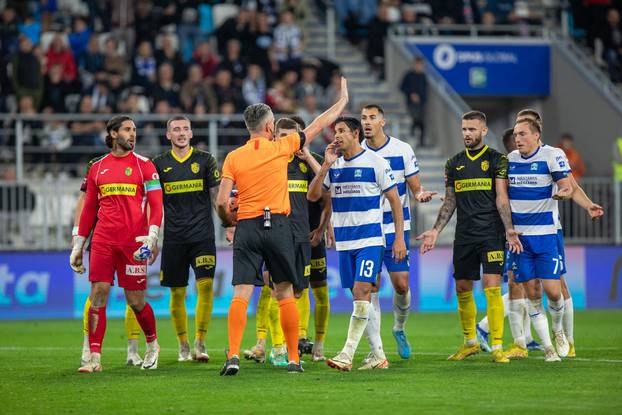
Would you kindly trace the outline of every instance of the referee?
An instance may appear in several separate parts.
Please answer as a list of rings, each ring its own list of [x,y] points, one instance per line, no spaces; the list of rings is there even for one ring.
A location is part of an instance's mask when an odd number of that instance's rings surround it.
[[[492,360],[496,363],[506,363],[510,361],[504,354],[502,348],[504,312],[500,286],[503,267],[506,238],[511,252],[520,252],[522,248],[517,233],[513,228],[508,193],[508,160],[506,156],[484,144],[484,138],[488,131],[485,114],[478,111],[469,111],[462,116],[462,134],[466,149],[448,160],[445,167],[446,194],[434,227],[416,238],[423,241],[420,250],[422,255],[434,248],[438,235],[449,221],[454,211],[458,210],[453,253],[453,269],[458,302],[458,311],[464,336],[464,344],[448,360],[461,360],[480,351],[476,339],[476,308],[473,296],[473,281],[480,280],[480,267],[483,268],[483,286],[487,301],[487,314],[492,336]]]
[[[288,348],[288,372],[302,372],[298,352],[298,333],[299,317],[293,292],[292,284],[296,282],[294,239],[289,221],[290,205],[288,191],[287,167],[290,157],[336,120],[348,102],[347,81],[342,77],[340,98],[334,105],[318,117],[302,132],[293,134],[273,142],[274,116],[270,108],[264,104],[250,105],[244,112],[245,123],[250,135],[249,141],[227,155],[224,162],[221,183],[216,201],[219,215],[225,227],[237,222],[233,245],[233,276],[234,294],[228,314],[228,327],[229,349],[226,360],[220,375],[235,375],[239,370],[239,352],[247,317],[247,308],[261,264],[265,262],[274,284],[280,311],[281,323]],[[227,208],[230,193],[235,183],[239,200],[237,216]]]

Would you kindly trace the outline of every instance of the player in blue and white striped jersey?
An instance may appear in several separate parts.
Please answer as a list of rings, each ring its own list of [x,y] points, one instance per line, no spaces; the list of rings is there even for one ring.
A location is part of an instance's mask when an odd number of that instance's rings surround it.
[[[409,188],[418,202],[429,202],[436,192],[428,192],[423,190],[419,179],[419,164],[411,146],[397,138],[388,136],[383,129],[386,122],[383,109],[379,105],[371,104],[363,107],[361,114],[361,121],[365,139],[362,144],[363,148],[374,152],[388,161],[395,177],[404,217],[404,235],[407,251],[409,250],[409,231],[411,227]],[[409,275],[410,265],[407,256],[406,261],[396,262],[391,254],[391,249],[395,236],[395,229],[390,203],[385,199],[383,206],[383,230],[385,235],[386,245],[383,261],[388,272],[394,289],[393,302],[394,323],[392,332],[397,343],[399,356],[407,360],[412,352],[404,331],[404,327],[410,311],[411,295],[409,285]],[[371,352],[365,360],[364,368],[372,369],[385,359],[380,332],[381,313],[378,295],[378,286],[376,286],[371,295],[372,309],[366,331],[367,337],[370,344]]]
[[[394,176],[387,161],[373,152],[361,148],[362,131],[361,124],[357,119],[349,117],[338,118],[335,124],[335,141],[327,146],[323,165],[311,184],[307,196],[312,201],[319,200],[323,192],[330,192],[332,208],[332,220],[339,259],[340,276],[343,287],[351,289],[353,296],[353,312],[350,322],[346,344],[340,353],[332,359],[327,360],[327,365],[340,370],[347,371],[351,370],[353,357],[368,320],[371,306],[370,302],[372,286],[376,284],[376,276],[379,270],[385,246],[385,242],[382,228],[383,216],[382,204],[383,196],[389,200],[395,224],[396,236],[392,248],[392,254],[398,262],[404,260],[406,252],[403,230],[403,214]],[[384,367],[389,366],[385,358]]]
[[[524,250],[519,257],[519,273],[515,280],[524,284],[529,301],[528,309],[531,320],[545,348],[545,362],[560,361],[558,354],[564,356],[568,353],[569,345],[563,331],[562,324],[564,309],[564,300],[561,293],[560,274],[561,270],[557,240],[557,228],[559,220],[558,201],[571,198],[572,194],[572,187],[568,162],[563,151],[549,146],[542,146],[540,141],[541,127],[535,120],[524,118],[518,120],[514,128],[517,150],[509,154],[509,195],[512,212],[512,221],[517,231],[521,233],[520,237]],[[542,295],[538,285],[540,280],[548,299],[557,351],[553,348],[549,333],[548,321],[542,303]]]

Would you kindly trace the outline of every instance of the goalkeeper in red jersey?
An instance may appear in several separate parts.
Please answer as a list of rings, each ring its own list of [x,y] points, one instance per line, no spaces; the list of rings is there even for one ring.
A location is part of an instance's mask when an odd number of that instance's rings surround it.
[[[157,243],[159,227],[162,221],[162,192],[158,175],[154,166],[148,159],[133,152],[136,141],[136,128],[133,120],[127,116],[116,116],[107,123],[106,145],[113,150],[92,165],[87,177],[87,189],[85,203],[70,258],[70,264],[73,270],[79,273],[85,272],[82,259],[85,242],[93,227],[96,216],[98,221],[92,237],[89,273],[91,288],[89,297],[91,304],[88,315],[89,330],[90,360],[80,368],[79,372],[92,372],[101,371],[101,351],[106,325],[106,305],[116,270],[119,286],[124,289],[127,302],[133,310],[146,338],[147,348],[142,369],[157,369],[159,350],[157,341],[155,316],[151,307],[145,300],[145,291],[147,287],[147,261]],[[147,219],[146,199],[150,213]]]

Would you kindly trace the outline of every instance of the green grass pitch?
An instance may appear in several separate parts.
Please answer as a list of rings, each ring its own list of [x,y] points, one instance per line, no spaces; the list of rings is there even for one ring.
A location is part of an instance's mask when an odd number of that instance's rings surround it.
[[[243,361],[239,375],[225,378],[218,376],[226,340],[226,318],[214,318],[207,339],[211,361],[207,364],[177,362],[176,342],[170,321],[162,319],[158,321],[159,339],[162,350],[157,371],[147,371],[125,366],[125,341],[122,320],[109,321],[103,356],[104,372],[95,374],[77,374],[82,338],[81,321],[0,322],[0,414],[73,414],[156,413],[189,414],[199,413],[274,414],[298,413],[337,414],[365,414],[369,413],[406,414],[438,413],[459,414],[620,413],[622,406],[622,311],[586,311],[575,313],[577,358],[556,364],[544,364],[542,352],[531,353],[530,359],[497,366],[489,362],[489,355],[482,353],[463,362],[449,362],[444,359],[462,342],[456,314],[412,314],[406,327],[415,355],[408,361],[399,359],[391,332],[392,314],[384,313],[383,338],[391,365],[388,370],[382,371],[340,373],[322,363],[306,363],[304,374],[288,374],[284,369]],[[349,315],[331,315],[326,349],[329,357],[341,347],[345,338]],[[243,346],[254,344],[254,320],[249,318]],[[355,363],[355,369],[368,350],[363,338]],[[506,338],[509,343],[509,327],[506,321]]]

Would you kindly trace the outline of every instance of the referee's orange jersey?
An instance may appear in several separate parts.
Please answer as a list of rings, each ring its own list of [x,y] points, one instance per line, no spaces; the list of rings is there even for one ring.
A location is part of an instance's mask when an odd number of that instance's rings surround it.
[[[222,171],[222,177],[231,179],[236,185],[238,192],[238,204],[237,220],[262,217],[264,208],[269,206],[271,213],[288,215],[290,211],[290,206],[288,189],[287,168],[290,156],[300,149],[305,139],[303,133],[294,133],[274,141],[261,137],[252,138],[244,145],[229,153],[225,159]]]

